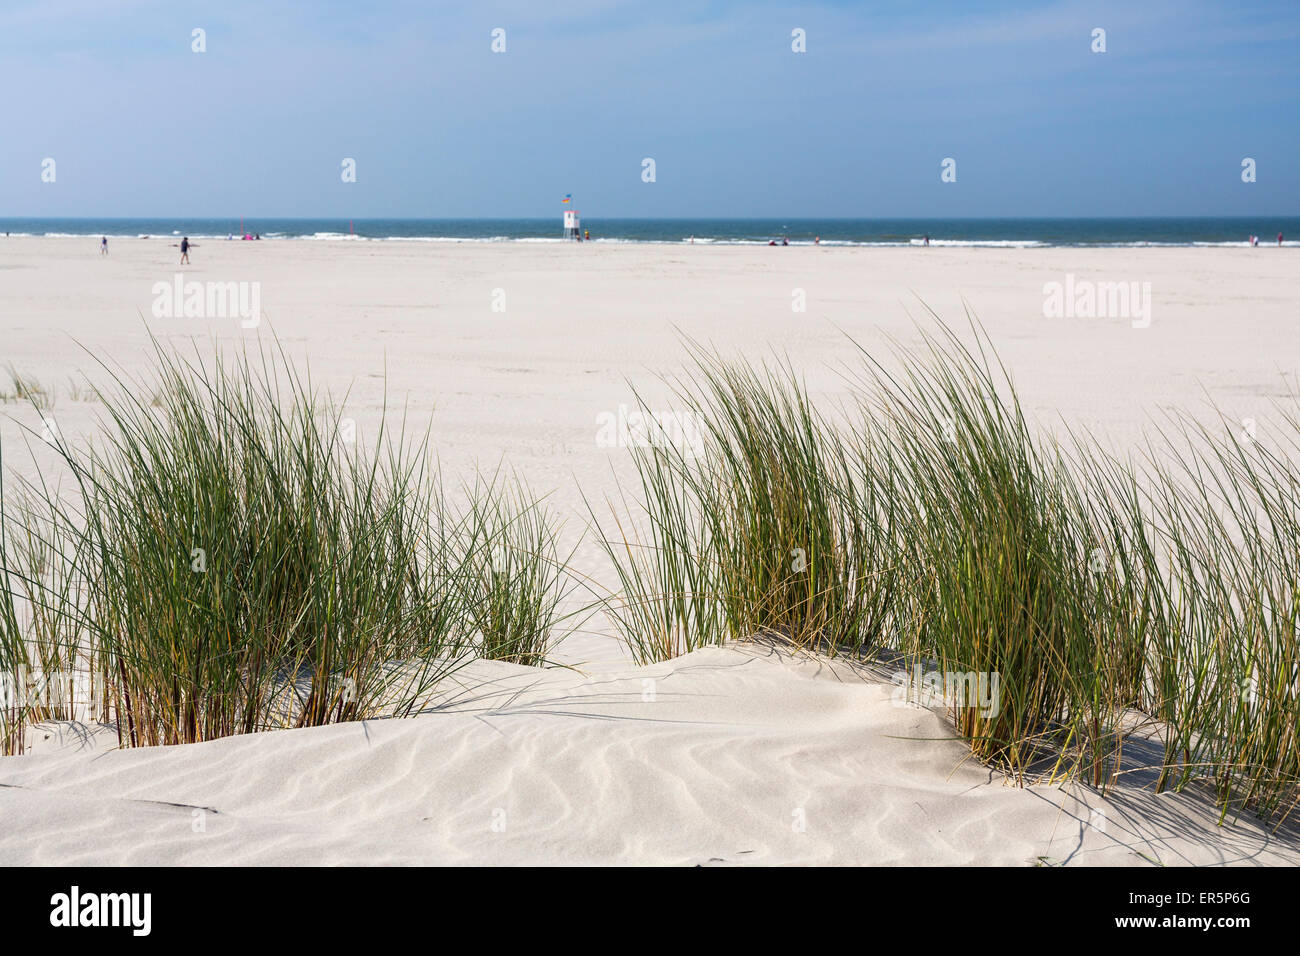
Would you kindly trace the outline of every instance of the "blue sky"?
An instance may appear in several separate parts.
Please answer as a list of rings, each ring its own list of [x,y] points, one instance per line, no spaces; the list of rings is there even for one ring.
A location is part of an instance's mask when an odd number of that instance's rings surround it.
[[[587,216],[998,216],[1247,215],[1300,213],[1300,2],[1157,0],[1114,2],[874,2],[805,4],[584,0],[451,3],[407,2],[205,2],[7,0],[0,8],[0,216],[193,216],[450,217],[554,215],[560,198],[571,191]],[[1241,183],[1241,158],[1257,160],[1257,183]],[[940,183],[940,161],[957,160],[957,183]],[[357,183],[340,181],[342,158],[356,158]],[[1091,53],[1091,31],[1106,29],[1107,53]],[[207,53],[190,52],[194,27],[206,30]],[[41,183],[41,161],[55,158],[57,182]],[[495,27],[506,29],[506,53],[489,49]],[[806,30],[806,54],[790,50],[794,28]],[[656,183],[640,179],[644,157],[656,159]]]

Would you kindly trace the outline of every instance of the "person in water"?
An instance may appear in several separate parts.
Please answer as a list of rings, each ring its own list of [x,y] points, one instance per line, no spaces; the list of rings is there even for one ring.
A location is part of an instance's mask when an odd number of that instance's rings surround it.
[[[106,235],[105,237],[101,237],[101,255],[104,256],[108,255],[108,247]]]
[[[187,236],[183,238],[180,244],[181,256],[181,264],[189,264],[189,252],[190,244]]]

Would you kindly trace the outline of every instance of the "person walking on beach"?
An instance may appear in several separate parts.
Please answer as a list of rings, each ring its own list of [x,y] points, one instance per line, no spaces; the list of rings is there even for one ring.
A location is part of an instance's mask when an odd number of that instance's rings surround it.
[[[106,235],[101,238],[101,256],[105,256],[108,255],[108,247]]]
[[[183,237],[180,244],[181,256],[180,264],[189,264],[189,248],[190,246],[188,237]]]

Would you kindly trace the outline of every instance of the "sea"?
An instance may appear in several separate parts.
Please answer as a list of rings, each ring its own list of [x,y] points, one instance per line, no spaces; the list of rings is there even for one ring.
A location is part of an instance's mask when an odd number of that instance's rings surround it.
[[[1247,246],[1250,235],[1258,235],[1260,246],[1275,246],[1280,232],[1287,247],[1300,243],[1300,216],[1257,216],[1225,218],[970,218],[951,219],[793,218],[697,218],[687,219],[583,218],[581,224],[594,242],[619,243],[758,245],[787,241],[792,245],[863,246],[914,246],[928,243],[933,246],[1030,247]],[[242,231],[266,240],[476,242],[564,242],[560,214],[549,218],[482,219],[365,219],[244,217]],[[0,232],[15,236],[66,236],[240,238],[241,220],[237,217],[215,218],[0,218]]]

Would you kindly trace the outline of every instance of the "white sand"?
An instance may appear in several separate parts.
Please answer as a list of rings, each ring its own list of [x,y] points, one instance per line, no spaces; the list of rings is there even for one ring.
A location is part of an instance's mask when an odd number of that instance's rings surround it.
[[[955,864],[1295,864],[1296,844],[1279,844],[1250,823],[1217,828],[1210,808],[1185,796],[1121,792],[1109,800],[1049,788],[1011,788],[972,761],[938,715],[892,702],[891,688],[849,668],[750,646],[706,650],[640,670],[598,665],[588,676],[483,661],[461,675],[445,711],[427,716],[243,736],[196,745],[93,754],[95,744],[67,737],[63,751],[3,760],[0,774],[0,860],[4,864],[342,863]]]
[[[25,757],[0,759],[0,863],[304,862],[997,863],[1300,863],[1300,841],[1270,839],[1247,823],[1219,829],[1203,802],[1122,790],[1110,799],[1009,786],[972,762],[935,713],[892,705],[889,686],[847,668],[750,647],[706,650],[644,671],[632,668],[608,635],[571,636],[557,655],[582,672],[479,663],[462,675],[466,698],[422,718],[256,735],[181,748],[114,752],[112,735],[49,737]],[[310,356],[314,379],[338,391],[353,386],[352,412],[363,436],[377,424],[386,362],[390,400],[409,401],[414,424],[429,422],[448,473],[504,459],[571,516],[571,539],[583,524],[579,486],[597,502],[630,474],[626,451],[596,446],[596,417],[632,400],[626,378],[658,395],[652,374],[682,367],[674,328],[726,351],[786,351],[828,402],[846,395],[835,366],[854,359],[840,328],[874,349],[888,333],[913,343],[920,298],[952,322],[962,322],[962,297],[980,317],[1015,377],[1030,415],[1098,430],[1120,447],[1132,447],[1146,419],[1166,407],[1202,408],[1207,393],[1233,418],[1268,422],[1270,406],[1300,365],[1300,256],[1292,249],[1017,250],[218,241],[200,240],[187,279],[260,282],[263,309],[293,353]],[[0,238],[0,392],[6,364],[57,388],[54,417],[65,436],[92,434],[97,405],[72,400],[66,378],[93,361],[72,340],[135,371],[145,366],[146,324],[162,337],[249,339],[235,319],[152,319],[153,284],[177,273],[171,240],[112,240],[110,258],[98,258],[95,240]],[[1153,312],[1149,329],[1125,319],[1044,318],[1043,283],[1079,279],[1150,282]],[[19,424],[40,429],[39,416],[23,405],[0,406],[5,465],[31,475]],[[596,547],[579,551],[578,567],[601,574]],[[193,832],[193,807],[208,807],[204,833]],[[793,289],[806,291],[807,313],[791,311]],[[494,289],[505,290],[506,312],[492,311]]]

